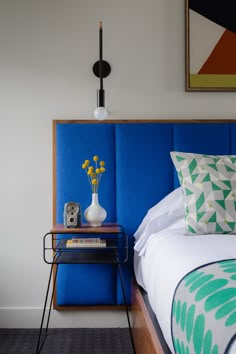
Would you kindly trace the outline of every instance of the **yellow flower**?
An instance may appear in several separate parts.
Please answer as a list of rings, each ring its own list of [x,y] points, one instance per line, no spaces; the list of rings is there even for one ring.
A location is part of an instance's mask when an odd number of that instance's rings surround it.
[[[86,159],[82,165],[82,167],[85,171],[88,178],[89,183],[92,189],[93,194],[94,193],[97,193],[101,178],[103,172],[105,172],[105,167],[104,169],[105,163],[104,161],[100,161],[99,163],[99,157],[96,155],[93,156],[94,166],[90,166],[90,161]]]

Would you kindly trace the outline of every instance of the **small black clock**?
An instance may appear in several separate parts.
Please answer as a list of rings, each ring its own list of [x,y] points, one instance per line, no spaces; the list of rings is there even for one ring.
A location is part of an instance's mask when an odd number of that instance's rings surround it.
[[[76,228],[81,226],[81,207],[79,203],[71,202],[69,202],[64,205],[64,226],[67,228]]]

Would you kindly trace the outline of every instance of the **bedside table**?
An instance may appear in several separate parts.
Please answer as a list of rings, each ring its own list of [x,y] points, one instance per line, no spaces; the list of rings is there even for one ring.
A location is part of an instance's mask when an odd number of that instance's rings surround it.
[[[123,226],[113,223],[107,224],[97,227],[90,227],[87,223],[78,228],[65,228],[63,224],[55,225],[49,232],[44,235],[43,242],[43,258],[46,263],[51,265],[44,305],[36,353],[40,352],[46,338],[49,324],[57,276],[58,268],[61,264],[110,264],[117,267],[121,282],[121,285],[126,312],[132,344],[134,348],[131,328],[126,297],[124,284],[121,267],[120,265],[128,261],[128,239]],[[45,318],[45,314],[48,300],[50,301],[48,316],[47,315],[46,330],[44,340],[41,341],[43,327]],[[51,297],[49,300],[49,291],[51,282],[53,283]],[[92,242],[95,239],[103,241],[97,245]],[[68,247],[68,240],[72,241],[72,247]],[[53,275],[53,268],[54,270],[54,278]]]
[[[84,263],[95,264],[100,263],[107,264],[105,263],[118,264],[125,263],[128,259],[128,240],[123,228],[121,225],[113,224],[105,224],[99,227],[91,227],[86,224],[79,228],[65,228],[61,223],[52,228],[52,230],[45,235],[43,244],[44,250],[44,261],[49,264],[80,264]],[[90,245],[82,247],[78,244],[78,247],[69,248],[66,244],[68,240],[74,238],[78,239],[95,238],[99,238],[106,242],[106,247],[91,247]]]

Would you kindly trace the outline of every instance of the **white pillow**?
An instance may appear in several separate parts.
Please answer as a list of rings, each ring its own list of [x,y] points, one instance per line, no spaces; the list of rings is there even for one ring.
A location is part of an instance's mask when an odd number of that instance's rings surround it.
[[[135,233],[134,232],[135,244],[134,248],[137,252],[141,252],[147,241],[150,236],[151,235],[167,228],[180,227],[184,226],[184,219],[185,211],[183,199],[182,189],[183,188],[179,187],[168,195],[148,211],[142,222]]]
[[[148,211],[137,230],[134,234],[134,237],[137,241],[144,231],[146,227],[151,220],[166,213],[170,214],[176,210],[178,211],[182,211],[184,216],[185,211],[184,207],[182,190],[181,186],[173,191],[164,198],[154,206],[148,210]]]

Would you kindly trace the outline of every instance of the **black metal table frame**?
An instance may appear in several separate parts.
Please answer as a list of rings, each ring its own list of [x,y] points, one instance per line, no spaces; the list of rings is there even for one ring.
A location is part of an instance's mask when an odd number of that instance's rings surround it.
[[[123,299],[128,323],[131,342],[134,354],[135,354],[135,349],[131,326],[129,315],[129,311],[127,301],[125,290],[124,281],[121,268],[121,264],[127,262],[128,258],[128,239],[126,234],[122,226],[116,225],[120,227],[120,233],[113,233],[116,234],[122,234],[125,239],[126,247],[126,251],[125,258],[120,261],[118,253],[116,248],[114,253],[113,251],[113,255],[115,254],[115,258],[113,257],[111,261],[101,262],[103,261],[95,262],[66,262],[60,261],[60,257],[65,249],[65,248],[59,249],[54,243],[57,239],[53,237],[56,234],[69,234],[62,231],[57,232],[51,231],[45,234],[43,240],[43,258],[46,263],[51,265],[45,298],[44,305],[38,339],[36,350],[36,354],[39,354],[41,351],[45,342],[47,336],[53,300],[55,292],[55,288],[59,264],[108,264],[115,265],[118,269],[119,277],[120,277]],[[55,268],[54,276],[51,295],[48,313],[47,317],[44,338],[42,338],[43,327],[44,323],[47,305],[50,291],[50,287],[53,276],[53,268]],[[45,251],[49,249],[53,250],[54,254],[52,261],[48,261],[46,258]],[[52,246],[49,248],[46,247],[46,238],[51,235]],[[78,249],[73,249],[74,252],[81,252],[81,248],[76,248]],[[78,234],[83,234],[83,232],[79,232],[77,233],[73,233],[73,235]],[[97,251],[101,251],[100,249],[96,249]]]

